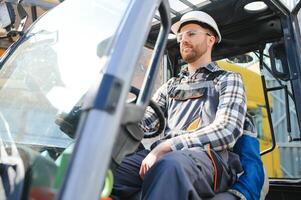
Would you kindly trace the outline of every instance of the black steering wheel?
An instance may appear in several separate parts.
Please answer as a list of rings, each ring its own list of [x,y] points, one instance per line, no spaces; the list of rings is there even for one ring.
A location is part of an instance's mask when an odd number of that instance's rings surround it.
[[[152,132],[145,132],[144,134],[144,138],[150,138],[155,137],[161,134],[165,129],[166,125],[166,121],[163,113],[161,109],[154,100],[150,100],[149,106],[151,107],[157,116],[159,121],[159,126],[158,124],[157,130],[156,130]],[[139,95],[140,91],[139,89],[133,86],[131,86],[130,91],[130,93],[134,94],[136,97],[136,99],[130,103],[135,103],[136,100]]]
[[[66,113],[61,114],[56,118],[55,123],[59,125],[60,129],[70,137],[73,138],[75,137],[75,130],[76,130],[81,112],[81,106],[74,106],[72,110],[68,114]],[[159,120],[159,125],[157,129],[155,131],[151,132],[145,132],[144,134],[144,138],[150,138],[155,137],[159,135],[164,131],[166,124],[165,118],[163,113],[160,107],[152,100],[150,100],[149,106],[153,109]],[[136,100],[140,92],[138,88],[131,86],[130,93],[134,94],[136,97],[135,99],[130,101],[130,103],[135,103]]]

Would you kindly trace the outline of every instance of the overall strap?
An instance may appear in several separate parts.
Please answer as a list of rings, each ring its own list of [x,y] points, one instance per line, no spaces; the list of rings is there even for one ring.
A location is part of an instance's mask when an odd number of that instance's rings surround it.
[[[214,80],[214,79],[223,74],[226,74],[227,72],[228,71],[220,70],[219,71],[213,72],[208,75],[207,80],[210,81]]]

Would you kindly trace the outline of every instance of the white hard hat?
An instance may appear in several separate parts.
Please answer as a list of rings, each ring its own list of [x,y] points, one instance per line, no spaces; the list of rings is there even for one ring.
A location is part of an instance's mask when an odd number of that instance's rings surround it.
[[[172,25],[171,29],[174,34],[177,34],[179,30],[179,29],[183,23],[191,21],[195,21],[207,24],[215,30],[218,36],[218,44],[221,40],[221,35],[217,25],[215,21],[211,16],[206,13],[202,11],[192,11],[183,15],[179,21]]]

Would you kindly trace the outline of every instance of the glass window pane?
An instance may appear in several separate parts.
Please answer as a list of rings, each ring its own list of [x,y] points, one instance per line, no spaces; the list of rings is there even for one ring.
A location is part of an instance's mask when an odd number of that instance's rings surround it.
[[[157,19],[153,18],[152,23],[153,26],[155,24],[160,22],[157,20]]]
[[[187,5],[179,1],[173,0],[169,0],[170,7],[174,10],[178,12],[180,12],[189,8]]]
[[[297,15],[299,27],[300,33],[301,31],[301,10],[299,10]]]
[[[286,101],[285,90],[276,90],[269,92],[269,99],[272,101],[270,105],[272,109],[271,115],[272,119],[273,127],[277,145],[274,151],[262,157],[265,163],[270,163],[266,167],[270,177],[287,178],[301,178],[301,173],[300,160],[295,158],[299,158],[301,154],[301,147],[300,142],[289,141],[289,135],[293,138],[298,138],[300,135],[300,130],[298,124],[298,119],[293,98],[293,92],[291,84],[289,81],[286,82],[275,78],[271,73],[266,70],[262,70],[265,76],[267,88],[272,88],[279,87],[281,83],[281,85],[286,85],[288,89],[289,95],[288,99],[289,109],[290,122],[291,128],[291,132],[288,132],[287,126],[288,118],[286,111],[287,102]],[[264,61],[271,70],[271,57],[264,56]],[[279,63],[274,63],[281,69],[285,69],[283,64],[279,59]],[[268,157],[273,157],[273,162],[268,161]],[[267,48],[271,47],[267,44]]]
[[[157,11],[155,15],[157,17],[154,17],[152,21],[152,25],[154,25],[159,23],[159,20],[157,19],[160,19],[160,15],[158,11]],[[172,18],[176,16],[175,14],[171,13],[170,14],[171,19]]]
[[[153,50],[146,47],[144,47],[143,53],[140,58],[139,61],[138,66],[137,64],[132,84],[132,85],[140,89],[143,83],[145,76],[150,60],[153,53]],[[156,78],[154,87],[153,92],[157,90],[163,83],[163,69],[162,62],[160,62],[159,67],[158,73]]]
[[[287,126],[286,106],[285,97],[285,93],[283,89],[268,92],[269,105],[271,110],[272,125],[276,139],[276,146],[273,151],[261,157],[269,177],[274,178],[301,178],[301,170],[300,159],[295,159],[300,157],[301,153],[301,146],[300,142],[289,141],[287,136],[291,135],[294,138],[298,138],[300,134],[298,123],[298,120],[293,100],[289,95],[289,110],[291,129],[291,133],[288,133]],[[243,80],[246,93],[248,113],[251,115],[257,131],[261,151],[265,150],[271,147],[271,129],[268,117],[268,111],[266,107],[266,101],[264,97],[263,84],[262,84],[260,75],[263,74],[265,78],[267,88],[272,88],[279,87],[280,83],[287,86],[290,94],[293,94],[290,82],[286,82],[281,80],[276,80],[274,76],[270,73],[270,56],[264,56],[264,62],[269,70],[265,69],[259,70],[258,53],[257,51],[256,54],[252,53],[247,54],[254,59],[253,60],[249,59],[246,55],[242,56],[241,55],[229,58],[230,59],[218,61],[219,66],[227,70],[230,70],[241,74]],[[268,51],[265,51],[265,55],[268,55]]]
[[[209,0],[187,0],[190,2],[195,5],[202,4],[200,3],[204,4],[208,4],[212,2]]]
[[[291,12],[292,10],[297,4],[299,0],[280,0]]]

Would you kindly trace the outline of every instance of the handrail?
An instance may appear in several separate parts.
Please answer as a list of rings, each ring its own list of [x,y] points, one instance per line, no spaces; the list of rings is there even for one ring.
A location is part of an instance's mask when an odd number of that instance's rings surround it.
[[[271,112],[269,103],[267,91],[268,91],[266,85],[265,79],[263,74],[261,73],[261,78],[264,91],[265,104],[266,106],[268,119],[270,127],[272,143],[272,146],[269,148],[265,150],[260,152],[260,154],[261,156],[270,152],[274,150],[276,146],[276,143],[274,131],[273,127],[272,122]],[[258,52],[260,52],[260,60],[259,58],[260,64],[260,69],[262,73],[263,69],[263,49],[262,49]]]

